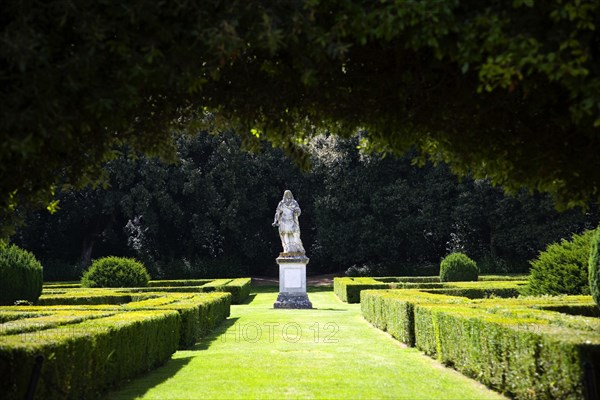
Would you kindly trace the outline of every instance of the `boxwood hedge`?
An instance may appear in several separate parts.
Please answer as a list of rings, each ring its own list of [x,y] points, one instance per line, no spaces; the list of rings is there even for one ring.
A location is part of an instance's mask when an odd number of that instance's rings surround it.
[[[428,292],[473,298],[484,298],[493,296],[498,297],[515,297],[519,295],[526,283],[526,281],[512,279],[505,281],[499,281],[497,276],[494,276],[492,280],[487,280],[484,276],[479,282],[454,282],[444,283],[432,281],[431,277],[400,277],[370,278],[366,277],[356,278],[346,277],[338,278],[334,278],[334,292],[341,300],[350,303],[356,303],[360,302],[360,292],[364,290],[381,289],[421,289]],[[413,278],[425,278],[421,280],[416,280]]]
[[[387,330],[395,337],[410,345],[414,345],[426,353],[497,390],[519,399],[536,398],[592,399],[598,394],[593,387],[600,387],[600,323],[599,318],[576,317],[542,309],[559,305],[591,305],[591,296],[570,296],[516,299],[492,299],[478,300],[406,290],[372,290],[361,292],[361,307],[364,317],[378,327]]]
[[[150,310],[121,313],[103,318],[90,320],[74,325],[64,325],[27,334],[4,335],[1,339],[0,354],[0,392],[4,399],[24,399],[36,356],[44,355],[43,366],[35,394],[36,398],[53,399],[78,398],[96,398],[113,384],[149,370],[166,361],[177,348],[179,333],[179,320],[177,311],[161,310]]]
[[[250,294],[251,282],[251,278],[242,278],[232,279],[190,280],[150,281],[150,287],[130,288],[121,290],[121,293],[165,292],[180,292],[197,293],[202,292],[206,293],[211,292],[223,292],[232,293],[232,304],[240,304],[244,302]]]
[[[149,370],[166,361],[177,348],[186,348],[228,316],[232,297],[230,293],[146,293],[130,295],[132,302],[119,305],[120,293],[113,297],[103,294],[105,300],[113,301],[113,304],[88,305],[88,298],[79,296],[75,291],[70,299],[63,293],[63,305],[43,306],[14,306],[1,308],[0,318],[4,323],[0,336],[0,374],[3,378],[0,389],[3,399],[21,399],[25,397],[35,358],[40,355],[45,356],[44,364],[35,397],[52,399],[73,398],[98,398],[107,389],[118,382]],[[84,305],[77,305],[77,299]]]

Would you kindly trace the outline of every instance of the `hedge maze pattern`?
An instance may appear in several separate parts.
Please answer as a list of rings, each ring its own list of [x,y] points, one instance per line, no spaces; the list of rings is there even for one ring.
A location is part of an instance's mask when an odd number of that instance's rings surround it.
[[[417,289],[397,290],[364,290],[359,294],[363,316],[371,323],[409,346],[416,347],[427,354],[496,390],[518,399],[598,399],[600,384],[600,322],[598,310],[590,296],[577,296],[471,299]],[[481,292],[461,291],[463,295],[473,294],[478,298]]]
[[[150,282],[154,287],[127,289],[82,289],[74,284],[47,285],[37,305],[25,306],[8,306],[0,308],[0,394],[3,399],[23,399],[27,395],[36,363],[43,359],[35,393],[36,398],[62,399],[67,398],[97,398],[117,383],[148,371],[167,361],[176,350],[190,347],[201,337],[229,316],[231,302],[244,302],[250,291],[250,278],[203,281]]]
[[[505,276],[481,276],[477,282],[463,282],[441,283],[439,277],[433,276],[425,277],[392,277],[372,278],[368,277],[352,278],[347,277],[341,278],[334,278],[334,292],[342,301],[350,303],[360,303],[360,291],[371,289],[419,289],[427,292],[474,298],[483,298],[492,296],[503,297],[517,297],[527,282],[520,276],[509,277]]]

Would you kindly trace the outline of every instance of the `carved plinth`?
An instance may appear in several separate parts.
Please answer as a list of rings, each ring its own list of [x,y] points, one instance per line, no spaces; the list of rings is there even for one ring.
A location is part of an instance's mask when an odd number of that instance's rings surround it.
[[[279,265],[279,293],[277,301],[274,304],[274,308],[303,309],[312,308],[312,305],[308,298],[306,290],[306,266],[310,260],[302,253],[280,253],[280,255],[276,260]]]

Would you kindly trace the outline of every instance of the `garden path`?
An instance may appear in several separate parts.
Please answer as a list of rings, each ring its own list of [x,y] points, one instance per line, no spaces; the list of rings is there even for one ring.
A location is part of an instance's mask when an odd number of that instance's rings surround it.
[[[309,295],[315,310],[276,310],[271,307],[277,296],[277,287],[256,287],[247,304],[232,306],[231,317],[209,336],[189,350],[179,351],[163,366],[138,379],[132,381],[109,395],[113,399],[180,399],[245,398],[268,399],[299,398],[354,398],[458,399],[499,399],[503,397],[473,380],[443,366],[413,348],[407,348],[385,333],[373,327],[361,317],[360,305],[342,303],[329,288],[315,287],[309,289]]]

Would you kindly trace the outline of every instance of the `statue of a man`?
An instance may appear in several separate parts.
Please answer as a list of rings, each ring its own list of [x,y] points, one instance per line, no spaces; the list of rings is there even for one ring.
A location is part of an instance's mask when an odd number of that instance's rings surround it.
[[[283,198],[279,203],[274,218],[273,226],[278,226],[284,253],[305,253],[300,236],[300,230],[298,218],[301,213],[299,205],[294,199],[292,192],[289,190],[285,190]]]

